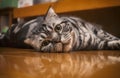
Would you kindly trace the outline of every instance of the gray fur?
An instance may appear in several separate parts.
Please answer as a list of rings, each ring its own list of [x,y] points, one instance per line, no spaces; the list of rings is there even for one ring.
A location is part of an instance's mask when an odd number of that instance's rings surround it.
[[[5,36],[4,39],[5,37],[8,41],[13,40],[15,40],[18,45],[26,47],[26,45],[29,46],[31,46],[38,51],[45,52],[65,52],[83,50],[93,50],[110,49],[119,49],[120,51],[120,39],[110,34],[105,31],[99,26],[98,25],[87,22],[79,18],[75,17],[60,17],[56,14],[52,8],[49,8],[49,9],[45,17],[39,17],[33,20],[27,22],[23,22],[16,25],[11,28]]]

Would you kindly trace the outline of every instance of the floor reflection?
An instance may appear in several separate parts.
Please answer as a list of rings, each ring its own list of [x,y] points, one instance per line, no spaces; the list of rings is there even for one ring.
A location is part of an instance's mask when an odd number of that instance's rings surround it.
[[[110,53],[105,51],[101,52],[101,51],[99,52],[84,52],[62,53],[21,53],[23,54],[17,53],[12,53],[10,56],[10,53],[2,53],[1,51],[0,58],[0,78],[102,78],[120,78],[119,71],[120,73],[120,53],[118,52],[110,52]]]

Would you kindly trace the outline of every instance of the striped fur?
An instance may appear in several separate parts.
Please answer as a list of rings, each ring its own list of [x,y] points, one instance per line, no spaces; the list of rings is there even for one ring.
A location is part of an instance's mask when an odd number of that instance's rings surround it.
[[[83,20],[79,18],[73,17],[60,17],[56,14],[52,8],[51,7],[46,15],[46,16],[41,24],[40,28],[36,29],[38,30],[34,30],[34,31],[38,31],[40,29],[40,30],[37,34],[33,34],[32,37],[33,38],[28,38],[24,41],[28,44],[32,45],[36,50],[46,52],[65,52],[81,50],[93,50],[110,49],[120,49],[120,39],[106,32],[100,28],[101,27],[95,24],[92,24]]]
[[[65,52],[83,50],[93,50],[110,49],[119,49],[120,51],[120,39],[110,34],[103,30],[102,29],[101,27],[95,24],[92,24],[83,20],[79,18],[73,17],[60,17],[56,14],[52,8],[50,8],[47,13],[45,17],[39,17],[35,19],[28,22],[23,23],[19,23],[18,25],[11,27],[14,29],[11,29],[7,32],[12,33],[8,35],[7,38],[8,40],[8,38],[16,40],[18,44],[21,44],[21,46],[26,45],[26,44],[31,46],[38,51],[45,52]],[[12,38],[11,37],[12,34]]]

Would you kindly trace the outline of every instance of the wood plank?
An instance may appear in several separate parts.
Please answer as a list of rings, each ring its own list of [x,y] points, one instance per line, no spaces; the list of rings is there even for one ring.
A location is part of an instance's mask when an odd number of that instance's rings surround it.
[[[28,7],[22,8],[18,8],[14,9],[14,18],[21,17],[21,18],[24,17],[35,16],[40,15],[44,15],[46,12],[49,6],[52,5],[56,12],[59,13],[69,12],[76,11],[86,10],[95,9],[102,8],[111,7],[120,6],[120,0],[60,0],[60,1],[53,3],[40,4]]]

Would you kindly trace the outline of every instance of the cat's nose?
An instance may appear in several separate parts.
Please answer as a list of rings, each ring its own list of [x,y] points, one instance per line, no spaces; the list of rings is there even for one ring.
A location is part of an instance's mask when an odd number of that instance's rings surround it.
[[[52,40],[52,41],[58,43],[56,42],[61,42],[61,39],[58,37],[57,37]]]
[[[61,39],[60,35],[56,33],[52,33],[52,41],[56,42],[60,42],[61,40]]]

